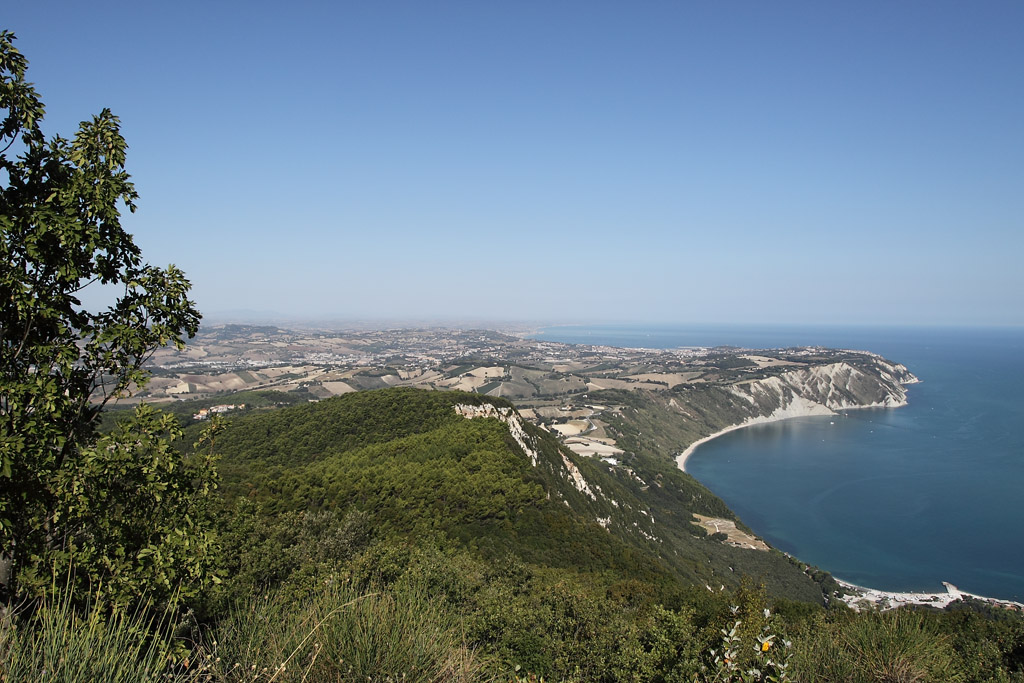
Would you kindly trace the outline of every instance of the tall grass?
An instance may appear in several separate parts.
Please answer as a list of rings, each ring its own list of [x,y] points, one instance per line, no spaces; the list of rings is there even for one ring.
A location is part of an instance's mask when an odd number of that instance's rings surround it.
[[[288,590],[238,602],[219,622],[206,628],[188,659],[171,656],[185,648],[172,637],[172,612],[139,610],[132,611],[76,605],[68,591],[55,591],[30,614],[0,610],[0,683],[27,683],[36,681],[138,683],[146,681],[252,683],[362,682],[457,683],[493,680],[485,669],[502,670],[496,658],[487,661],[466,643],[461,618],[442,597],[429,593],[421,581],[399,582],[386,588],[363,590],[345,582],[330,583],[299,601]],[[911,683],[960,680],[957,657],[948,638],[935,631],[935,621],[907,610],[842,617],[833,620],[823,613],[805,623],[794,649],[792,680],[808,681]],[[739,635],[738,622],[708,654],[708,680],[749,680],[752,666],[758,670],[757,680],[789,680],[791,671],[787,663],[789,644],[764,627],[755,642]],[[620,672],[632,680],[642,680],[640,668]]]
[[[949,638],[938,633],[932,624],[921,614],[902,609],[887,612],[863,614],[840,623],[828,623],[818,618],[799,643],[795,666],[798,679],[862,683],[915,683],[955,681],[959,679],[955,666],[956,660]]]
[[[169,658],[174,646],[166,613],[152,615],[144,609],[108,611],[93,604],[79,609],[74,605],[69,591],[58,591],[25,619],[8,607],[0,618],[0,683],[36,683],[40,681],[133,683],[147,681],[188,681],[196,679],[197,673],[173,673]]]
[[[927,625],[922,615],[904,610],[896,610],[891,612],[872,614],[867,618],[856,620],[846,632],[845,641],[855,660],[857,674],[861,680],[879,681],[885,683],[917,683],[925,681],[951,681],[953,676],[953,660],[949,640]]]
[[[207,645],[210,670],[217,680],[240,682],[370,681],[457,682],[481,680],[482,661],[464,642],[458,618],[417,587],[394,587],[386,591],[360,593],[345,583],[328,586],[302,602],[292,602],[280,594],[239,603],[218,629],[216,642]]]
[[[293,682],[320,681],[400,681],[431,683],[458,683],[484,680],[482,660],[465,643],[459,617],[419,587],[404,584],[378,592],[359,591],[346,584],[334,583],[298,602],[284,592],[238,603],[219,624],[209,627],[187,658],[183,645],[172,637],[172,613],[76,605],[70,590],[56,590],[32,612],[0,609],[0,683],[34,683],[38,681],[136,683],[155,681]]]

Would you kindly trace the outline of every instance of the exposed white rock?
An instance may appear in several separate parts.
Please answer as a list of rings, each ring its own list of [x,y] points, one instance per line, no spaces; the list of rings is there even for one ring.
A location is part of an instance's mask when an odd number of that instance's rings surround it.
[[[457,404],[453,407],[457,413],[468,419],[481,418],[492,418],[500,420],[508,426],[510,434],[523,451],[530,459],[532,466],[537,467],[539,455],[532,438],[526,433],[519,415],[513,408],[505,407],[500,408],[492,404],[487,403],[479,405]],[[597,497],[578,468],[563,452],[562,459],[566,472],[566,479],[578,490],[596,501]]]
[[[878,407],[892,408],[905,405],[907,401],[906,385],[919,381],[905,366],[889,362],[873,353],[856,352],[866,356],[873,365],[873,372],[867,372],[845,361],[830,364],[790,370],[780,375],[729,386],[729,392],[749,405],[755,413],[741,422],[693,443],[676,459],[679,467],[685,470],[685,461],[698,446],[722,434],[744,427],[798,417],[832,415],[841,410]]]
[[[533,439],[526,432],[518,414],[514,409],[507,407],[500,408],[490,403],[479,405],[458,404],[454,406],[456,412],[466,418],[471,419],[480,417],[497,419],[505,423],[508,427],[510,434],[523,451],[530,459],[533,466],[537,465],[539,455],[533,443]]]
[[[661,539],[654,535],[649,533],[639,526],[638,522],[634,522],[633,526],[640,535],[649,541],[653,541],[662,542]]]
[[[596,496],[592,490],[576,465],[563,453],[562,456],[563,463],[567,471],[568,479],[576,489],[588,496],[592,499],[596,501]]]
[[[836,579],[847,593],[839,598],[857,612],[865,608],[883,610],[893,609],[908,605],[923,605],[943,609],[952,603],[965,599],[979,600],[993,605],[1018,611],[1024,609],[1024,603],[986,597],[961,591],[953,584],[943,581],[944,592],[893,592],[867,588]]]

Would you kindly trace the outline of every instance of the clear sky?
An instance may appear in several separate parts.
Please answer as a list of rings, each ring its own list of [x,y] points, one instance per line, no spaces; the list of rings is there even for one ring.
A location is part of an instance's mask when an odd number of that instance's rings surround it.
[[[794,323],[1024,324],[1024,4],[1016,0],[866,2],[625,2],[540,0],[516,2],[261,2],[257,1],[93,2],[5,2],[0,24],[14,31],[47,107],[46,132],[71,136],[77,123],[108,106],[119,116],[130,147],[128,165],[141,196],[138,212],[123,221],[154,265],[178,264],[192,280],[194,297],[208,318],[242,310],[309,318],[480,318],[497,320]]]

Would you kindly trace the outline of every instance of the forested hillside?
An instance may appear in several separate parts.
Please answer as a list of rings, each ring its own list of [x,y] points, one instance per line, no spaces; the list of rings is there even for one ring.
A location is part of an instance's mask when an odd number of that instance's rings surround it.
[[[695,523],[691,513],[733,518],[722,502],[688,476],[650,458],[638,458],[622,467],[575,455],[542,430],[521,421],[507,402],[460,392],[433,392],[411,389],[390,389],[351,394],[324,401],[234,420],[217,442],[224,485],[229,501],[240,497],[259,504],[269,523],[288,513],[360,513],[380,538],[421,538],[432,535],[491,560],[511,553],[532,564],[590,571],[615,571],[623,577],[734,587],[744,575],[760,580],[777,596],[822,603],[822,589],[782,553],[736,548],[712,538]],[[530,455],[511,437],[509,425],[498,418],[465,418],[456,411],[456,405],[482,405],[502,407],[525,429]]]

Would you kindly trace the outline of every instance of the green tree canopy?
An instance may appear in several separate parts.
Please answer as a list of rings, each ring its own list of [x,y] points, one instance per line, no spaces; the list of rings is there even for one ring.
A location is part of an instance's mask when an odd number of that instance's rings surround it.
[[[134,424],[98,444],[95,419],[104,404],[146,383],[143,364],[154,350],[170,343],[180,346],[198,330],[200,316],[187,295],[191,284],[174,265],[163,269],[144,264],[139,249],[120,223],[121,209],[135,210],[137,195],[124,166],[127,146],[119,130],[119,119],[107,109],[80,125],[73,139],[45,136],[40,126],[45,109],[33,85],[26,80],[27,59],[15,48],[13,33],[0,33],[0,384],[0,599],[42,582],[62,557],[72,562],[91,582],[124,583],[128,572],[123,557],[163,556],[168,534],[178,535],[198,523],[192,515],[210,481],[210,468],[183,461],[165,447],[172,428],[145,411]],[[117,300],[106,308],[89,311],[79,298],[85,288],[96,285],[115,291]],[[121,503],[150,496],[147,509]],[[120,525],[117,514],[136,514],[130,525]],[[108,555],[100,558],[83,550],[102,546]],[[176,571],[160,579],[169,584]],[[198,564],[185,573],[202,572]]]

